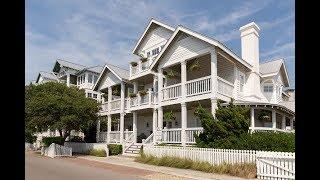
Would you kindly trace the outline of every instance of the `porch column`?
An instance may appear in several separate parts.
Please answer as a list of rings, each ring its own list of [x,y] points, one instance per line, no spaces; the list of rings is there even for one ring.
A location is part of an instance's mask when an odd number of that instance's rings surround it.
[[[275,129],[276,129],[276,111],[274,110],[272,110],[272,128]]]
[[[217,55],[215,49],[214,49],[210,51],[211,59],[211,99],[216,99],[217,95],[217,89],[218,85],[217,76]]]
[[[122,111],[120,114],[120,144],[123,144],[124,140],[124,117],[125,115]]]
[[[285,130],[286,128],[286,118],[284,114],[282,116],[282,129]]]
[[[110,103],[112,99],[112,87],[110,87],[112,86],[108,87],[108,110],[109,114],[111,110],[111,103]]]
[[[181,143],[184,148],[186,145],[186,136],[187,120],[187,110],[186,103],[184,102],[182,103],[181,104]]]
[[[155,107],[153,110],[153,143],[157,142],[156,141],[156,137],[157,127],[157,110]]]
[[[100,120],[97,120],[97,125],[96,129],[97,127],[96,134],[96,142],[100,142],[100,137],[99,139],[100,135]]]
[[[217,110],[217,99],[211,99],[211,112],[214,118],[215,118],[216,108]]]
[[[254,130],[255,124],[254,114],[254,110],[256,109],[252,108],[250,109],[251,115],[251,134]]]
[[[121,99],[120,104],[120,111],[123,112],[124,112],[124,104],[125,100],[124,102],[125,96],[125,85],[123,81],[121,83],[121,90],[120,95]]]
[[[70,87],[70,75],[71,74],[67,73],[67,86]]]
[[[295,117],[294,117],[290,119],[290,126],[291,130],[294,130],[293,124]]]
[[[162,91],[163,87],[163,69],[159,68],[158,69],[158,95],[159,99],[158,100],[158,104],[162,104],[161,103],[163,99],[163,95]]]
[[[133,127],[134,141],[136,144],[137,140],[137,112],[132,112],[133,118]]]
[[[164,107],[160,106],[158,108],[158,129],[162,130],[163,128],[163,108]]]
[[[181,92],[182,102],[185,102],[186,96],[186,90],[185,86],[187,78],[186,62],[187,61],[182,61],[181,64]]]
[[[112,138],[110,138],[111,126],[111,121],[112,115],[110,114],[111,115],[107,115],[107,143],[110,143],[110,139]]]

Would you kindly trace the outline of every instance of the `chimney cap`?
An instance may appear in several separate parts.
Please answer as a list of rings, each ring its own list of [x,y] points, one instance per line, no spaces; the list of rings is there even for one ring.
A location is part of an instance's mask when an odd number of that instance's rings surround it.
[[[238,30],[243,31],[253,28],[258,32],[260,31],[260,29],[258,25],[254,22],[250,22],[252,23],[249,23],[239,28],[241,29]]]

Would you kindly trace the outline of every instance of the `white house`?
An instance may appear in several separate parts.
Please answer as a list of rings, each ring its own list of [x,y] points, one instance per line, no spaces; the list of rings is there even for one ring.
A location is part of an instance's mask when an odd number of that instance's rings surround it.
[[[129,71],[110,64],[106,64],[92,89],[102,94],[103,103],[100,115],[108,121],[108,132],[100,132],[100,126],[98,122],[97,141],[111,143],[120,143],[124,145],[126,153],[132,152],[141,145],[137,141],[139,135],[143,134],[147,137],[142,142],[148,144],[164,142],[165,143],[180,143],[184,146],[195,143],[193,135],[202,131],[200,120],[194,116],[194,109],[200,104],[215,114],[218,99],[227,102],[234,98],[235,104],[251,107],[251,131],[279,131],[290,132],[294,129],[293,125],[295,116],[294,103],[288,103],[291,95],[283,89],[289,87],[289,79],[285,64],[283,59],[271,60],[260,64],[259,53],[259,34],[260,28],[253,22],[241,27],[239,31],[241,39],[241,58],[218,40],[206,36],[180,25],[174,28],[152,18],[133,49],[132,53],[140,57],[130,63]],[[165,121],[163,114],[172,110],[176,117],[175,121]],[[117,122],[112,126],[111,122],[114,118]]]

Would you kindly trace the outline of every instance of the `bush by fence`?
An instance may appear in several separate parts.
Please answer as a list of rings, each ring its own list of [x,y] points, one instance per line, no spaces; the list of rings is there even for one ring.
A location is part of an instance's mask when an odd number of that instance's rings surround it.
[[[48,147],[53,143],[60,145],[64,145],[64,143],[65,139],[62,137],[44,137],[42,138],[42,142],[46,148],[47,147]]]
[[[109,155],[115,155],[122,154],[122,145],[114,144],[109,144],[108,147],[109,151]]]
[[[92,149],[90,150],[89,150],[88,154],[94,156],[102,157],[106,157],[107,155],[106,151],[103,149]]]

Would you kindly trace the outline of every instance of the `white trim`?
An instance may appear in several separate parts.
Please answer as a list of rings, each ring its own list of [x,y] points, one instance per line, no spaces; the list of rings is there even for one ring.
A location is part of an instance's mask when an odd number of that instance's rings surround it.
[[[100,79],[103,75],[106,68],[108,68],[110,71],[111,72],[121,81],[123,81],[123,78],[122,78],[116,73],[112,70],[113,69],[109,67],[108,64],[105,64],[105,65],[99,76],[99,77],[93,87],[93,89],[94,91],[96,87],[100,80]]]
[[[132,52],[134,55],[136,52],[136,51],[142,40],[145,36],[149,30],[151,26],[153,23],[157,25],[161,26],[173,32],[175,29],[172,27],[158,21],[152,18],[149,23],[145,29],[145,30],[142,35],[139,39],[134,48]]]

